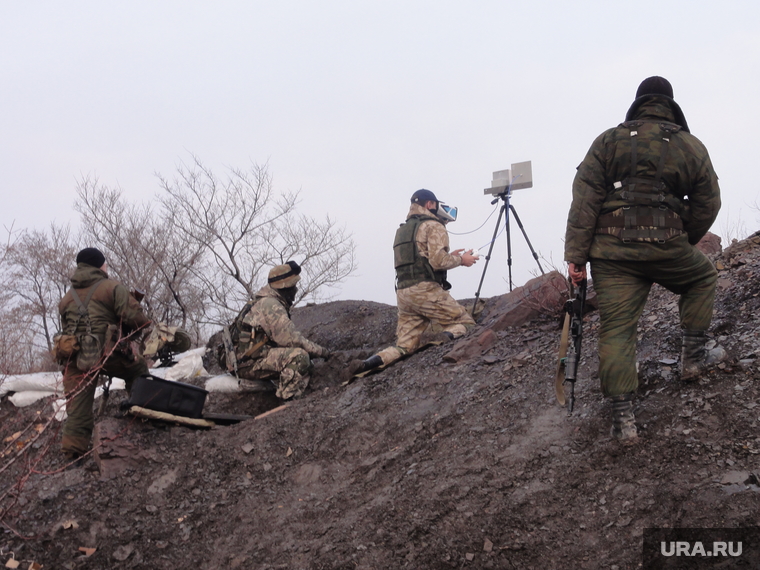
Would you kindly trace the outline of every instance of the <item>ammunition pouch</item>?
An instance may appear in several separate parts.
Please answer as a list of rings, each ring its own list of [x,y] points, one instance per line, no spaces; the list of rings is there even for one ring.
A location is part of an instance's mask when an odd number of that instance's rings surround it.
[[[611,212],[598,217],[595,233],[600,234],[614,235],[625,243],[636,242],[663,243],[672,238],[684,233],[682,219],[678,214],[664,206],[657,207],[637,206],[619,208]]]
[[[79,351],[80,347],[77,337],[74,335],[59,333],[54,336],[52,354],[56,362],[62,365]]]
[[[82,371],[89,371],[99,363],[103,354],[103,344],[97,336],[89,332],[79,336],[79,344],[80,348],[76,355],[76,368]]]

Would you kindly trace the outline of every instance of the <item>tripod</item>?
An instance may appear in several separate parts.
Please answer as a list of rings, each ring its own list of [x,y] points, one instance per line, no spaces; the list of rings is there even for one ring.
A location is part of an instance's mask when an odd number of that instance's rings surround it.
[[[532,245],[517,213],[514,207],[510,202],[511,196],[511,185],[503,192],[499,194],[490,204],[496,204],[500,199],[503,202],[497,220],[492,240],[491,240],[483,271],[475,298],[472,310],[472,315],[474,316],[475,311],[491,256],[492,250],[497,237],[502,216],[504,216],[507,241],[507,258],[509,278],[509,290],[513,291],[512,270],[512,258],[511,243],[510,220],[510,212],[514,217],[521,231],[542,275],[545,273],[539,261],[539,258]]]

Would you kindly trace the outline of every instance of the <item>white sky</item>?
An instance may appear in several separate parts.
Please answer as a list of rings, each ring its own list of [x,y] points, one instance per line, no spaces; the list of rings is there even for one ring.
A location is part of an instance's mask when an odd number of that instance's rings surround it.
[[[743,224],[741,238],[757,229],[760,214],[753,206],[758,197],[755,169],[760,100],[760,3],[753,1],[491,1],[339,0],[305,1],[148,1],[0,2],[0,188],[3,198],[2,225],[42,229],[51,221],[74,221],[75,180],[92,173],[109,186],[119,185],[134,201],[148,200],[160,190],[154,173],[170,174],[192,152],[221,175],[224,167],[269,162],[277,190],[302,190],[301,210],[320,217],[327,214],[345,224],[356,240],[359,268],[337,297],[395,303],[391,247],[395,229],[404,219],[412,192],[424,186],[461,212],[451,232],[465,232],[481,225],[493,208],[484,193],[493,172],[527,159],[533,162],[534,189],[517,191],[513,202],[536,251],[562,269],[563,240],[573,174],[596,135],[622,121],[641,79],[653,75],[668,77],[693,133],[707,145],[721,181],[724,208],[712,231],[725,235]],[[486,297],[507,292],[506,237],[498,237],[481,295]],[[522,285],[538,269],[517,226],[513,225],[514,282]],[[450,273],[455,298],[473,297],[482,273],[483,260],[471,269],[459,268]],[[495,214],[477,233],[451,237],[452,247],[478,248],[489,243],[497,220]]]

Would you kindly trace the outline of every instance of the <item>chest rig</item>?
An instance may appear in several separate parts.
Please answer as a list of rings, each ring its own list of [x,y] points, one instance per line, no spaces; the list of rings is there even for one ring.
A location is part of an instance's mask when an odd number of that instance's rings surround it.
[[[448,273],[444,270],[435,271],[427,258],[419,254],[416,242],[417,231],[422,223],[428,221],[442,222],[433,218],[414,215],[398,228],[394,241],[394,261],[397,281],[396,289],[403,289],[425,281],[439,283],[446,291],[451,287],[446,278]]]
[[[682,200],[670,192],[662,179],[666,162],[671,136],[681,130],[680,126],[665,122],[629,121],[622,124],[630,130],[630,173],[628,177],[613,183],[602,206],[602,214],[598,217],[595,233],[613,235],[626,243],[637,242],[663,243],[669,239],[683,233],[683,223],[681,217],[684,207]],[[658,164],[654,177],[637,176],[639,161],[656,159]],[[659,157],[656,149],[659,144]]]

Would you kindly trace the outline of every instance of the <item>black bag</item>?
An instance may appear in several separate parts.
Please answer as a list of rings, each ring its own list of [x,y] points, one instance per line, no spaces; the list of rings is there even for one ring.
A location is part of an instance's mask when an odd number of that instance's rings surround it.
[[[194,418],[201,418],[204,404],[208,392],[204,389],[185,383],[167,380],[151,375],[142,375],[134,381],[129,402],[132,405],[180,416]]]

